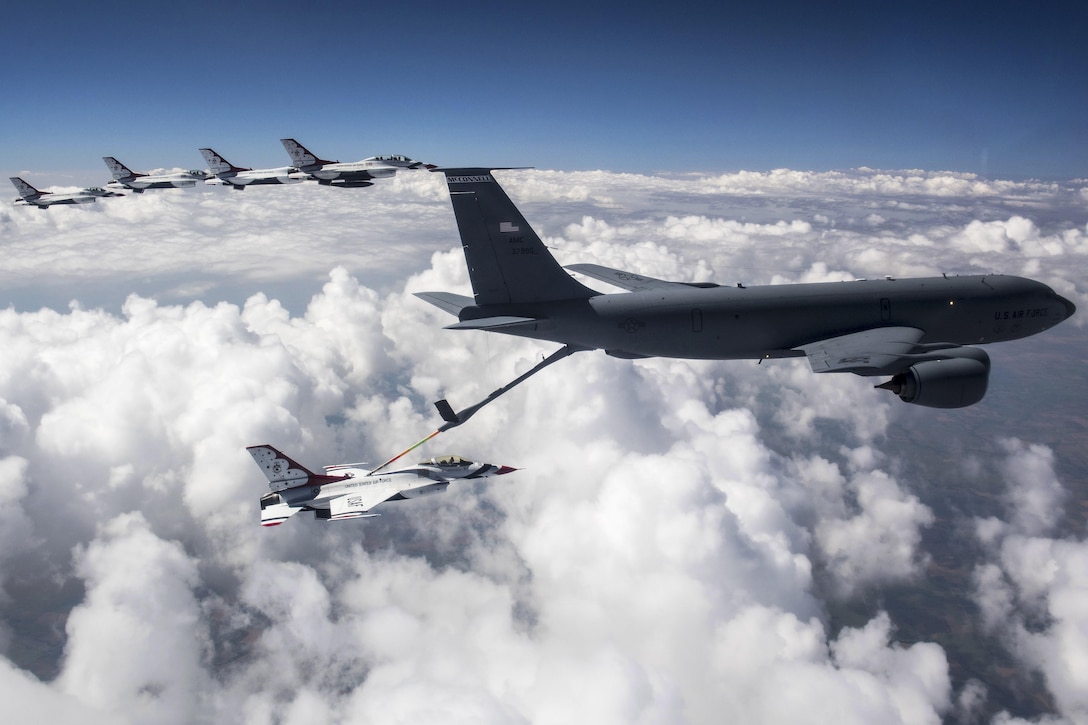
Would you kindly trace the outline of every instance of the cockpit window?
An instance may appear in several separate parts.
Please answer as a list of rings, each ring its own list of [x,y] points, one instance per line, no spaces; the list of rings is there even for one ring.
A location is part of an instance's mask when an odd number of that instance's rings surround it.
[[[436,465],[442,467],[456,467],[470,465],[472,462],[458,455],[447,455],[433,458],[428,461],[423,461],[420,465]]]

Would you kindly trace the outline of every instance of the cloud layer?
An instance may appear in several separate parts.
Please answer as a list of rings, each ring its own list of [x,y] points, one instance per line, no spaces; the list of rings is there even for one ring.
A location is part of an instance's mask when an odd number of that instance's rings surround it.
[[[448,319],[410,294],[423,289],[469,291],[451,212],[437,175],[403,174],[360,193],[311,187],[151,192],[82,209],[0,211],[10,305],[0,315],[0,603],[4,616],[0,690],[16,699],[29,721],[78,711],[90,721],[401,722],[691,722],[808,720],[932,722],[1007,708],[983,673],[956,674],[941,643],[904,639],[882,597],[922,585],[940,552],[925,543],[948,514],[932,490],[995,477],[1002,489],[957,514],[977,559],[964,591],[983,614],[978,637],[998,640],[1025,672],[1040,671],[1054,712],[1083,719],[1083,584],[1076,573],[1087,548],[1063,508],[1069,499],[1056,440],[1010,437],[994,406],[947,422],[958,433],[930,448],[895,445],[901,431],[942,425],[939,413],[908,408],[852,376],[814,376],[798,361],[755,364],[652,360],[633,363],[580,352],[421,450],[421,457],[452,451],[522,469],[510,477],[452,487],[445,497],[389,505],[380,519],[324,525],[303,515],[272,531],[257,527],[257,500],[265,484],[243,447],[271,442],[309,465],[386,458],[437,427],[432,400],[473,403],[550,351],[536,342],[438,330]],[[502,181],[563,262],[599,262],[667,279],[753,283],[990,270],[1035,275],[1084,306],[1086,239],[1084,198],[1077,186],[988,182],[966,176],[862,171],[839,174],[778,173],[689,178],[553,172],[508,173]],[[994,456],[942,466],[933,481],[919,458],[951,458],[958,444]],[[1055,336],[1054,355],[1082,355],[1084,345]],[[59,616],[51,625],[31,615],[45,600]],[[1019,371],[998,347],[994,367]],[[1083,384],[1065,397],[1074,410],[1084,399]]]

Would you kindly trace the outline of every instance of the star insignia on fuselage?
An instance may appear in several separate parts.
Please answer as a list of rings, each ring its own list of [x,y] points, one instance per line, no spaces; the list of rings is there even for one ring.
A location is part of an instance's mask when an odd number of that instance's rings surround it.
[[[645,326],[645,322],[632,318],[628,318],[618,325],[626,332],[632,334],[638,332],[641,328]]]

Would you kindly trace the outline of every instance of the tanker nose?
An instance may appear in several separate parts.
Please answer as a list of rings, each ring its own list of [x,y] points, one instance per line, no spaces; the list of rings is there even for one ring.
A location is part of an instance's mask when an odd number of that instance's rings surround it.
[[[1055,293],[1055,298],[1064,305],[1066,309],[1065,318],[1067,319],[1071,317],[1075,314],[1076,310],[1076,306],[1072,302],[1065,298]]]

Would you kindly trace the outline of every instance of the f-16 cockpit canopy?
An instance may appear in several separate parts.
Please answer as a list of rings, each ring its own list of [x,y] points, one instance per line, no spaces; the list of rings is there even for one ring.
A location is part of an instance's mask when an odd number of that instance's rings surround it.
[[[382,156],[377,156],[372,158],[377,161],[398,162],[412,162],[413,160],[403,155],[386,155]]]
[[[473,462],[458,455],[444,455],[446,456],[436,457],[426,461],[422,461],[420,465],[436,465],[443,468],[460,467],[471,465]]]

